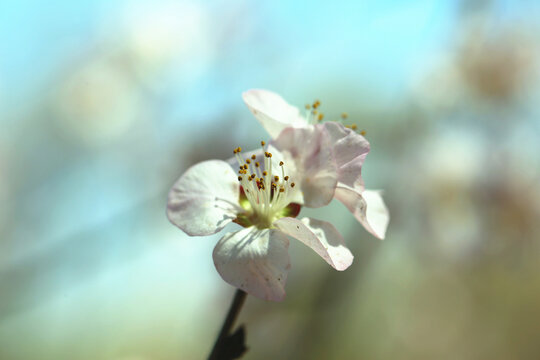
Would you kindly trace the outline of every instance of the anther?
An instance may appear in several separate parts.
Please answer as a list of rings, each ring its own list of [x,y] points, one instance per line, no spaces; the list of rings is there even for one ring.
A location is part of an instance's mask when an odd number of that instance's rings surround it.
[[[290,176],[285,176],[284,179],[286,181],[288,181],[289,177]]]
[[[247,170],[248,169],[248,165],[246,164],[244,164],[243,167],[243,169]]]
[[[265,176],[269,175],[268,174],[267,171],[263,171],[262,175]]]
[[[317,118],[318,121],[322,121],[324,117],[324,114],[323,113],[319,113],[318,117]]]
[[[279,165],[282,166],[284,165],[284,162],[282,161],[280,161]]]
[[[293,181],[291,184],[291,187],[294,187],[295,185],[295,183]]]
[[[242,181],[242,176],[238,176],[238,181]]]
[[[256,155],[253,154],[251,157],[252,160],[255,160],[256,159]]]
[[[348,114],[345,112],[344,111],[341,115],[342,120],[343,119],[347,119],[348,118]]]
[[[245,160],[247,164],[250,164],[251,162],[251,160],[249,159],[247,159]]]
[[[306,104],[305,107],[306,110],[310,110],[311,109],[311,105],[310,104]]]
[[[274,176],[274,179],[277,183],[279,180],[279,176],[275,175],[277,176]]]
[[[258,167],[260,167],[260,163],[259,162],[255,162],[255,166]]]
[[[321,104],[319,100],[315,100],[315,101],[312,106],[313,106],[314,109],[317,109],[320,105]]]
[[[279,191],[282,192],[286,191],[285,190],[283,187],[280,187]]]
[[[261,146],[265,146],[266,142],[265,144],[265,141],[261,141]]]
[[[364,130],[363,130],[359,133],[363,136],[367,135],[366,134],[366,131]]]
[[[356,130],[357,129],[357,125],[356,124],[352,124],[351,127],[352,130]]]

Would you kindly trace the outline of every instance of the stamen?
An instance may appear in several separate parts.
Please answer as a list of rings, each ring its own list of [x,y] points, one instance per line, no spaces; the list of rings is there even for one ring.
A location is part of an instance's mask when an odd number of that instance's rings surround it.
[[[261,146],[263,146],[264,158],[264,162],[263,167],[256,159],[256,155],[251,155],[250,158],[244,158],[240,155],[241,147],[238,147],[233,150],[239,165],[238,176],[237,178],[244,190],[244,193],[251,205],[253,213],[263,226],[267,226],[275,220],[275,216],[286,206],[288,205],[290,200],[288,196],[290,190],[288,185],[289,176],[285,175],[284,161],[279,161],[279,165],[282,173],[281,177],[273,173],[272,153],[264,150],[265,142],[261,140]],[[290,187],[292,188],[296,185],[291,182]]]
[[[364,130],[363,130],[359,133],[363,136],[365,136],[367,132]]]
[[[344,111],[341,115],[341,118],[344,120],[348,118],[348,114],[345,112]]]
[[[351,127],[352,130],[356,130],[357,129],[357,125],[356,124],[352,124]]]
[[[324,117],[324,114],[323,113],[319,113],[318,117],[317,118],[318,121],[322,121]]]

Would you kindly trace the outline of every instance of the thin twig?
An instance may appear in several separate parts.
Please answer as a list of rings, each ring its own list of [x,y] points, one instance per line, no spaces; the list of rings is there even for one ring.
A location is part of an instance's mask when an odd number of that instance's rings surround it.
[[[214,345],[211,353],[208,358],[208,360],[220,360],[226,358],[222,355],[225,353],[230,353],[224,347],[227,343],[225,340],[230,337],[232,328],[237,317],[240,312],[245,301],[247,295],[243,290],[237,289],[232,303],[229,309],[229,311]],[[243,346],[243,342],[239,345]]]

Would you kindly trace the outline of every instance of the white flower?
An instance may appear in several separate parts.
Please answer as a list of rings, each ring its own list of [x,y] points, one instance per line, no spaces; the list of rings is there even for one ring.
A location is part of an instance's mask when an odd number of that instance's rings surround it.
[[[296,202],[302,190],[287,173],[286,165],[281,154],[276,151],[269,152],[263,151],[244,158],[239,147],[235,149],[237,174],[230,163],[218,160],[205,161],[192,166],[174,185],[169,192],[167,214],[170,221],[189,235],[202,236],[216,233],[233,221],[245,227],[238,231],[225,234],[214,248],[213,257],[216,268],[225,281],[257,297],[274,301],[281,301],[285,295],[284,287],[290,265],[288,251],[288,236],[298,239],[312,249],[336,270],[344,270],[352,264],[353,256],[344,244],[344,239],[331,223],[308,218],[296,219],[301,205]],[[334,162],[320,160],[315,164],[324,172],[326,167],[334,167]],[[318,159],[318,154],[313,154],[313,159]]]
[[[317,123],[321,118],[311,110],[304,117],[299,109],[289,104],[280,96],[270,91],[254,89],[243,93],[244,102],[274,140],[270,143],[293,163],[296,170],[295,178],[302,188],[306,206],[316,207],[327,205],[334,197],[342,202],[361,224],[372,234],[380,239],[384,239],[389,219],[389,213],[383,200],[381,191],[373,190],[365,190],[361,174],[361,168],[370,148],[368,141],[361,135],[337,122]],[[312,160],[321,158],[308,155],[322,151],[332,160],[335,171],[328,171],[331,167],[319,168]]]

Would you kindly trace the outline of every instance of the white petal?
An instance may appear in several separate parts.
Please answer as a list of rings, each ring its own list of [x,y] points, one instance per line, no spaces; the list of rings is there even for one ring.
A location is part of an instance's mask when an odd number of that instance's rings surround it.
[[[214,234],[236,218],[237,211],[241,211],[239,203],[239,186],[236,173],[226,162],[218,160],[211,160],[196,164],[187,170],[173,186],[170,191],[168,196],[167,215],[170,221],[189,235],[200,236]]]
[[[270,91],[258,89],[253,89],[247,91],[242,94],[243,99],[249,109],[262,125],[272,138],[277,137],[282,130],[289,126],[294,126],[298,127],[307,126],[307,121],[300,113],[299,109],[289,104],[279,95]]]
[[[280,301],[284,299],[285,295],[284,289],[290,265],[288,251],[289,242],[286,236],[276,229],[266,229],[260,230],[254,227],[249,227],[234,233],[228,233],[219,241],[214,250],[213,255],[214,263],[218,272],[226,282],[245,291],[253,296],[267,300]]]
[[[361,177],[361,168],[370,149],[369,142],[361,135],[350,129],[346,128],[341,124],[334,122],[327,122],[324,125],[329,135],[333,154],[338,170],[338,182],[343,186],[355,188],[359,191],[363,191],[363,181]]]
[[[381,191],[367,190],[360,192],[354,190],[341,187],[336,188],[335,197],[344,204],[355,217],[365,228],[369,232],[379,239],[384,239],[389,220],[389,213],[381,194]]]
[[[286,234],[299,240],[312,249],[319,255],[329,264],[337,270],[341,271],[347,269],[352,263],[353,259],[353,255],[345,245],[343,238],[334,226],[328,222],[307,218],[300,220],[288,217],[284,217],[274,222],[275,226]]]
[[[293,161],[296,172],[291,177],[291,181],[300,185],[300,190],[303,194],[304,200],[304,204],[309,207],[320,207],[326,205],[332,200],[337,182],[337,173],[336,164],[333,159],[329,136],[324,127],[317,125],[304,128],[287,128],[280,133],[279,137],[272,141],[272,145],[279,149],[283,154],[286,159],[288,155]]]

